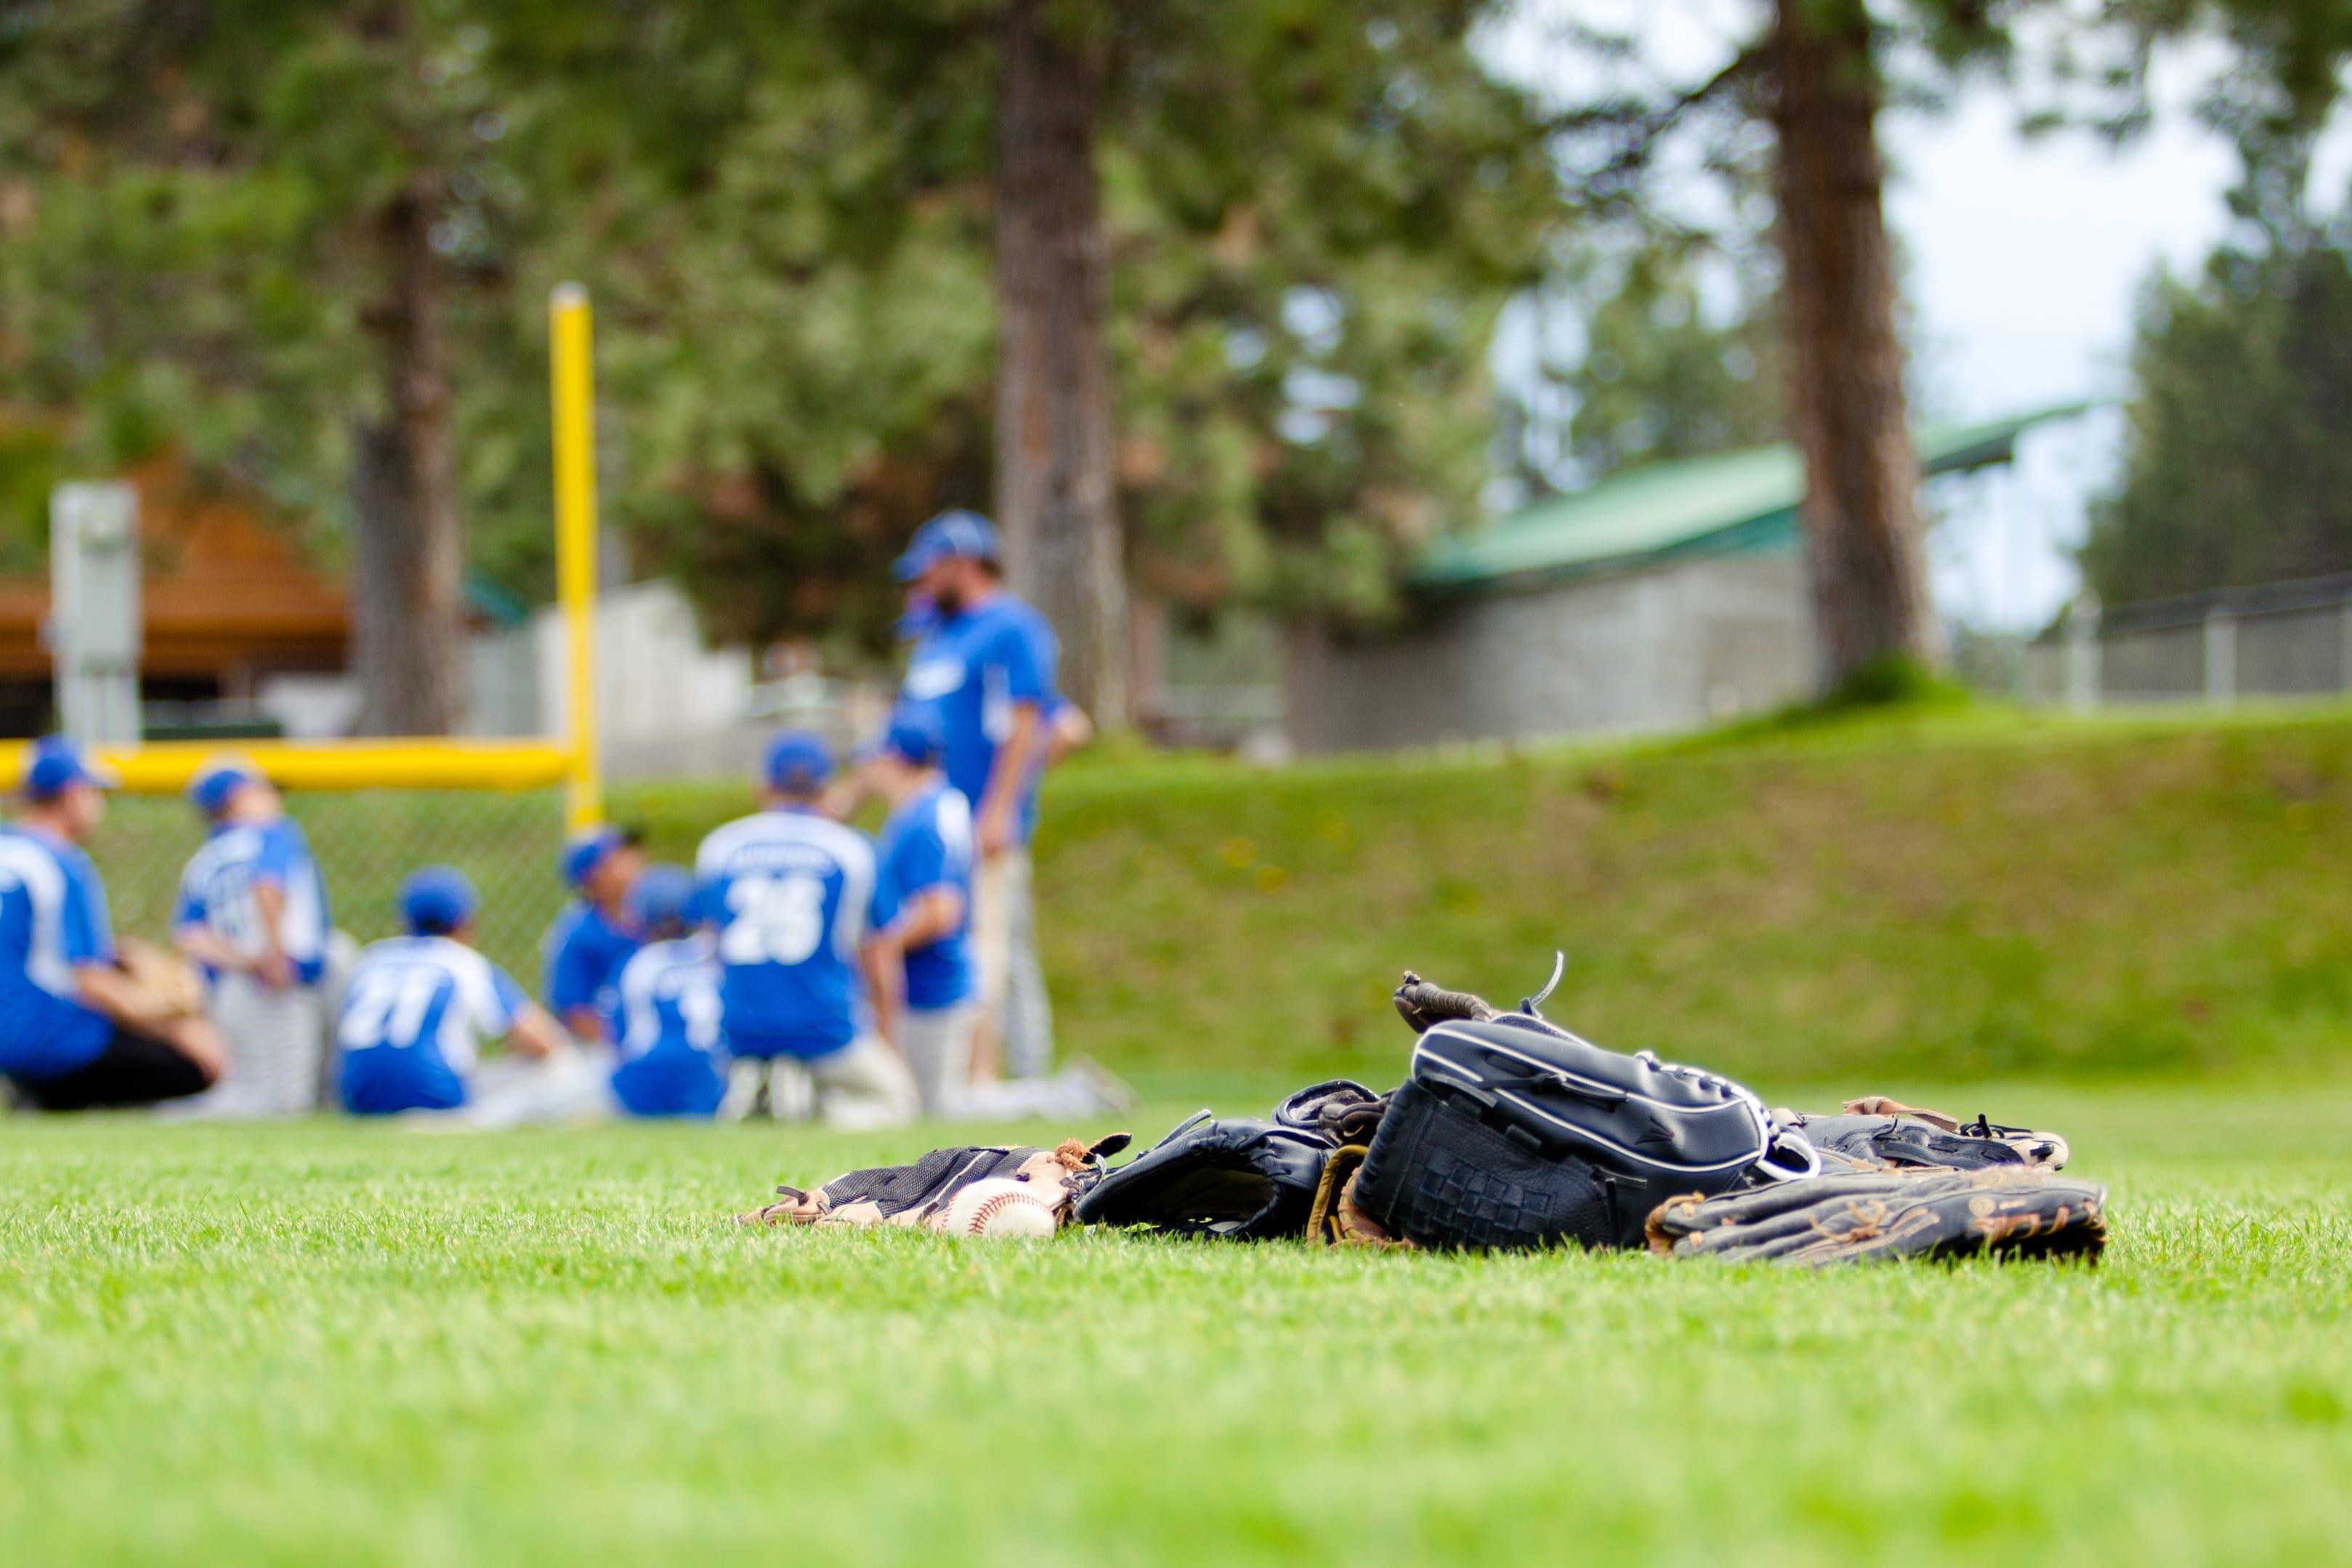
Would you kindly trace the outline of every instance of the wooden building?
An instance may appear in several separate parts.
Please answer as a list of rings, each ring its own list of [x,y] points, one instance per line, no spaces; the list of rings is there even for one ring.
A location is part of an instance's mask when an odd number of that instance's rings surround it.
[[[139,489],[144,581],[142,697],[152,704],[186,706],[188,712],[233,711],[273,676],[340,673],[347,665],[351,612],[343,585],[309,563],[293,538],[237,500],[200,489],[179,460],[163,457],[126,475]],[[19,737],[41,733],[51,722],[53,669],[46,636],[51,597],[47,578],[0,577],[0,735]]]

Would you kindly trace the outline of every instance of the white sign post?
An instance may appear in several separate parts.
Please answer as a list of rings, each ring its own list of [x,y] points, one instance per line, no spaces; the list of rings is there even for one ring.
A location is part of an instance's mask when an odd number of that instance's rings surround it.
[[[64,733],[84,743],[136,744],[141,739],[139,674],[142,646],[138,496],[135,488],[124,482],[72,482],[56,487],[51,499],[51,615],[47,633],[55,667],[56,703]]]

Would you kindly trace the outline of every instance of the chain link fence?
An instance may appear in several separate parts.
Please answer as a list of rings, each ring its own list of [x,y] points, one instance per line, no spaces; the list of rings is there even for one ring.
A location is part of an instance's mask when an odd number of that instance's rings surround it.
[[[398,932],[395,889],[408,872],[428,863],[452,864],[467,873],[482,895],[477,945],[530,990],[539,986],[540,941],[565,898],[557,869],[565,818],[561,791],[383,789],[346,792],[292,792],[287,796],[289,812],[304,827],[325,878],[336,925],[363,943]],[[112,796],[108,816],[88,847],[106,882],[117,931],[163,940],[182,869],[205,837],[205,823],[185,799],[126,794]]]
[[[2071,611],[2063,625],[2026,648],[2021,692],[2028,700],[2084,707],[2197,700],[2221,707],[2242,698],[2284,699],[2352,696],[2352,574],[2248,588],[2221,590],[2105,610],[2087,601]]]

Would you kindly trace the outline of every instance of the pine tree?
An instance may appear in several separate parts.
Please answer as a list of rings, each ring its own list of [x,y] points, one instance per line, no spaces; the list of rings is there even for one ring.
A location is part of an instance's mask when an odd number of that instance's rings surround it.
[[[289,0],[91,0],[87,5],[9,5],[0,89],[12,107],[0,153],[28,209],[21,263],[9,280],[12,380],[99,428],[85,447],[121,459],[143,438],[194,438],[200,456],[244,471],[302,501],[320,499],[304,479],[339,468],[346,478],[353,563],[353,657],[368,733],[446,733],[465,710],[461,598],[465,555],[451,332],[461,297],[500,280],[501,86],[494,77],[499,5],[410,2],[329,8]]]
[[[1907,0],[1874,8],[1856,0],[1758,0],[1755,32],[1717,74],[1681,90],[1630,92],[1569,108],[1558,126],[1591,174],[1584,195],[1600,211],[1642,210],[1664,144],[1683,134],[1705,138],[1714,163],[1738,171],[1751,128],[1769,128],[1790,414],[1808,479],[1803,507],[1822,688],[1834,690],[1884,662],[1932,660],[1941,654],[1926,579],[1917,501],[1918,462],[1909,434],[1892,254],[1884,216],[1876,116],[1892,93],[1932,94],[1969,72],[2006,72],[2017,49],[2017,23],[2042,10],[2063,40],[2055,63],[2091,100],[2063,110],[2125,133],[2146,121],[2147,63],[2158,43],[2189,33],[2220,33],[2231,43],[2231,66],[2212,98],[2259,173],[2255,147],[2273,147],[2324,122],[2341,62],[2352,52],[2352,7],[2320,0],[2124,0],[2084,17],[2063,17],[2049,6],[1969,0]],[[1591,37],[1601,54],[1622,56],[1624,41]]]

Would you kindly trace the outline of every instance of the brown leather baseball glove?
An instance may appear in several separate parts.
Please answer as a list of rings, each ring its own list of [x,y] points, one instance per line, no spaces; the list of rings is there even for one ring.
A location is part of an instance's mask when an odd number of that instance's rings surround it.
[[[140,997],[139,1013],[145,1018],[159,1021],[201,1014],[205,1005],[205,987],[197,969],[180,954],[140,939],[126,937],[117,943],[117,965],[130,979]]]
[[[1879,1170],[1778,1183],[1711,1198],[1694,1195],[1669,1200],[1654,1210],[1646,1225],[1651,1249],[1680,1258],[1707,1258],[1738,1263],[1768,1262],[1813,1268],[1903,1257],[1948,1258],[1984,1255],[2026,1258],[2096,1257],[2105,1245],[2105,1187],[2026,1166],[1992,1166],[1969,1171]]]

